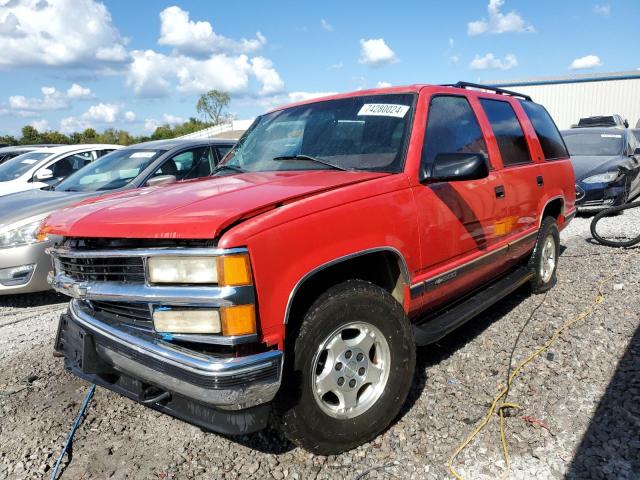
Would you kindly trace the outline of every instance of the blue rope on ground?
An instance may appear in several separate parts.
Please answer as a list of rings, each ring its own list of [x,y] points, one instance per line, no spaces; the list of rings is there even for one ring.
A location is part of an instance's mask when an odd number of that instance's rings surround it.
[[[96,385],[92,384],[85,398],[78,416],[75,421],[71,430],[68,435],[63,448],[57,460],[49,480],[55,480],[57,477],[58,471],[65,454],[69,453],[69,457],[71,460],[73,441],[73,437],[86,411],[89,403],[95,392]]]

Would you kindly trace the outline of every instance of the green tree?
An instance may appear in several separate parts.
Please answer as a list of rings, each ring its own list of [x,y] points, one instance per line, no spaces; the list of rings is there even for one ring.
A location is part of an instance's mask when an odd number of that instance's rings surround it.
[[[228,121],[229,116],[226,110],[230,102],[230,96],[228,93],[213,89],[201,95],[196,105],[197,112],[209,119],[210,123],[215,126]]]
[[[37,129],[30,125],[27,125],[22,128],[22,137],[19,143],[26,145],[42,143],[42,138],[40,134]]]
[[[98,139],[98,135],[95,129],[91,128],[86,128],[81,134],[82,143],[97,143]]]

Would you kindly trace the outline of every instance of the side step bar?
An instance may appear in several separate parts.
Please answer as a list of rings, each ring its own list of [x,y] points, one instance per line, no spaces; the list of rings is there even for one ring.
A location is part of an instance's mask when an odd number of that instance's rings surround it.
[[[450,332],[510,294],[526,283],[533,277],[534,273],[528,267],[521,267],[504,276],[459,303],[442,310],[434,316],[430,316],[414,325],[414,333],[416,344],[422,346],[430,344],[439,340]]]

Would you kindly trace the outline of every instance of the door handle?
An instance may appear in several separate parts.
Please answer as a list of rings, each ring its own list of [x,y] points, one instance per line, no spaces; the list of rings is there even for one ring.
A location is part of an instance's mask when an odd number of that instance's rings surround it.
[[[540,187],[544,186],[544,181],[543,176],[539,175],[541,176],[537,176],[536,181],[537,181],[537,185]]]
[[[505,191],[504,186],[500,185],[495,187],[495,192],[496,198],[504,198],[505,196]]]

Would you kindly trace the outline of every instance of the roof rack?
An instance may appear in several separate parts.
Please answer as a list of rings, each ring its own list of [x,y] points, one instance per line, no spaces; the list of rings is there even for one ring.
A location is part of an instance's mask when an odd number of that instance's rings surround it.
[[[532,101],[531,97],[527,95],[512,91],[496,87],[485,85],[462,81],[460,81],[454,84],[446,84],[441,86],[445,86],[459,88],[470,88],[481,89],[491,91],[499,94],[513,96],[522,98],[529,101]]]

